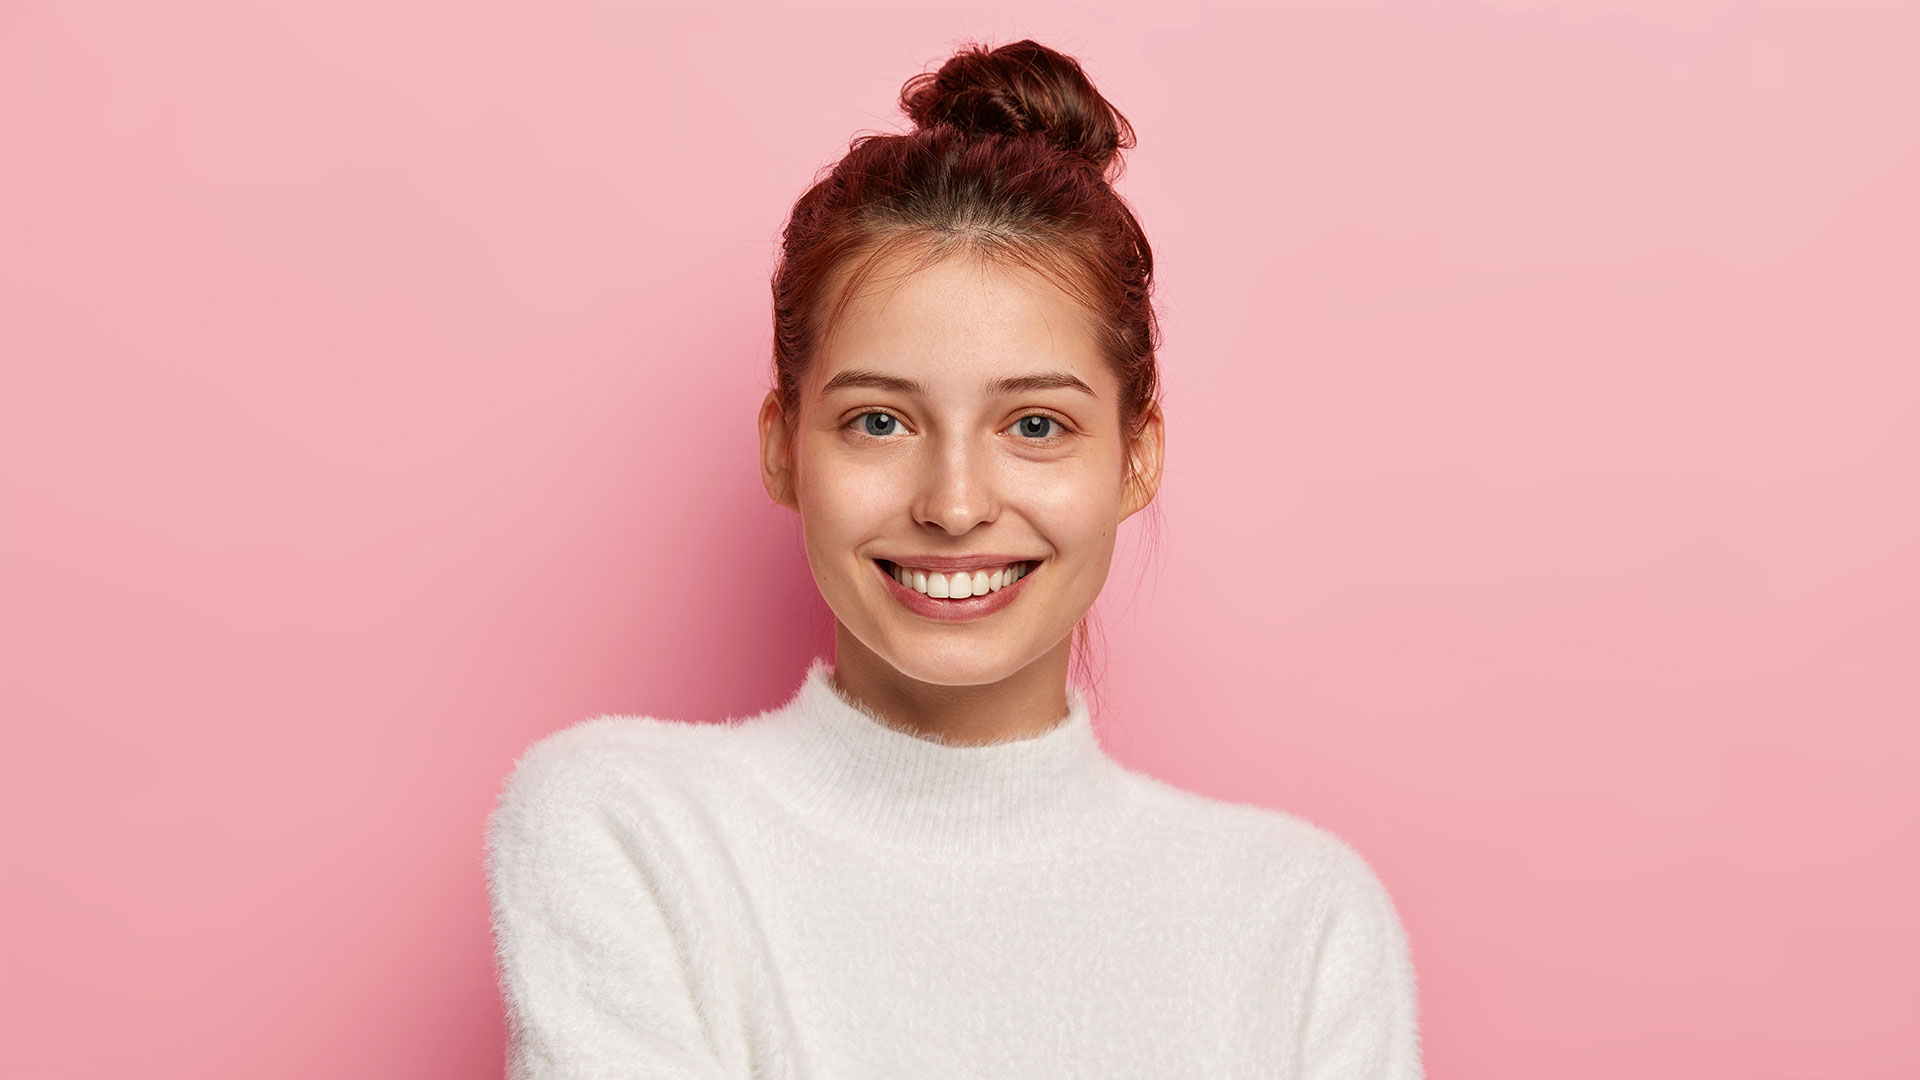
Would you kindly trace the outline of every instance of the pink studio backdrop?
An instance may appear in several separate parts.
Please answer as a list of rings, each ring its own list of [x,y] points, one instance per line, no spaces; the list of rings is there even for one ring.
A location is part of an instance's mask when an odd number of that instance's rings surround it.
[[[498,1074],[504,1035],[487,936],[480,828],[513,756],[543,733],[603,711],[715,720],[776,704],[830,637],[790,519],[758,487],[753,415],[768,379],[768,275],[785,209],[856,130],[899,130],[897,86],[968,38],[1036,37],[1078,56],[1141,133],[1124,179],[1160,260],[1170,447],[1159,549],[1135,518],[1103,600],[1105,739],[1124,762],[1214,796],[1295,811],[1351,839],[1392,890],[1413,941],[1429,1072],[1438,1079],[1920,1076],[1920,734],[1920,256],[1920,7],[1913,4],[932,5],[8,4],[0,7],[0,243],[4,243],[3,904],[0,1051],[10,1077],[463,1078]]]

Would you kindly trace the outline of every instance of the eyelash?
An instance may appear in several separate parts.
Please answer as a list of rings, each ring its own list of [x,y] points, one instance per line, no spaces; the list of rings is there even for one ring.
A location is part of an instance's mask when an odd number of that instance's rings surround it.
[[[1036,416],[1048,420],[1059,430],[1058,434],[1042,439],[1020,438],[1019,441],[1042,447],[1055,445],[1073,433],[1072,429],[1058,418],[1049,414],[1036,412],[1022,415],[1013,423],[1017,425],[1025,420]],[[885,409],[869,409],[858,414],[849,420],[845,427],[852,427],[860,423],[868,415],[879,414],[893,416],[897,423],[905,423],[898,416]],[[863,431],[858,431],[862,437],[876,441],[887,441],[888,437],[871,435]]]

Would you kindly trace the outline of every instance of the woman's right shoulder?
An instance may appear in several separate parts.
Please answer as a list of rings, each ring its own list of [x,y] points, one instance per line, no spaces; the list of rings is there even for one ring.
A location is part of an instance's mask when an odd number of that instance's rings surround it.
[[[702,766],[719,752],[735,725],[728,723],[700,723],[647,716],[606,714],[581,720],[536,738],[517,755],[498,790],[493,816],[561,814],[604,807],[611,802],[643,797],[697,782]]]

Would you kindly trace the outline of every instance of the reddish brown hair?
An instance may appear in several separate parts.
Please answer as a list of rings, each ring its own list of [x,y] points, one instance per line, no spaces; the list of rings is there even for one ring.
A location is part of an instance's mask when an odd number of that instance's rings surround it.
[[[1095,88],[1076,60],[1030,39],[991,48],[969,43],[935,71],[912,76],[902,87],[899,104],[916,127],[906,134],[865,134],[797,200],[785,229],[781,255],[772,278],[775,391],[788,417],[798,416],[803,379],[843,310],[876,267],[898,255],[910,272],[959,253],[1035,271],[1082,304],[1119,386],[1119,420],[1129,442],[1141,434],[1160,393],[1156,354],[1161,338],[1151,299],[1153,262],[1150,246],[1133,212],[1111,186],[1122,170],[1120,151],[1136,145],[1131,125]]]
[[[905,256],[920,268],[960,252],[1025,267],[1046,277],[1086,307],[1120,389],[1119,409],[1123,430],[1137,436],[1160,390],[1155,354],[1161,339],[1150,297],[1153,265],[1150,246],[1132,211],[1110,185],[1123,168],[1119,151],[1136,145],[1130,124],[1098,93],[1076,60],[1030,39],[990,49],[971,44],[934,71],[913,76],[903,86],[899,103],[917,127],[907,134],[866,134],[796,202],[784,231],[782,253],[772,279],[776,387],[784,410],[795,416],[803,377],[833,324],[870,273],[890,256]]]

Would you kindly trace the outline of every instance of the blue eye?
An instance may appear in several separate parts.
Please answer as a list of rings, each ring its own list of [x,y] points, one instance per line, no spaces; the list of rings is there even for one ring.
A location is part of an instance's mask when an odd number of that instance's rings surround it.
[[[883,437],[891,433],[898,422],[897,418],[888,413],[875,411],[861,414],[856,420],[866,420],[873,417],[880,417],[885,423],[881,426],[881,430],[873,430],[874,426],[870,423],[863,424],[861,429],[864,434],[877,437]]]
[[[1064,439],[1069,432],[1062,422],[1046,414],[1030,414],[1015,422],[1011,429],[1021,435],[1024,441],[1037,444],[1051,444]],[[848,426],[856,426],[860,433],[870,438],[883,439],[896,433],[900,424],[899,418],[885,411],[873,410],[859,414],[848,422]],[[1048,424],[1054,430],[1047,434]]]
[[[1043,427],[1047,424],[1051,424],[1058,429],[1063,429],[1063,425],[1057,420],[1042,414],[1033,414],[1023,418],[1014,425],[1015,429],[1023,436],[1030,436],[1041,435],[1041,432],[1035,431],[1032,425],[1037,421]],[[1029,441],[1045,442],[1060,437],[1059,433],[1032,439]]]

